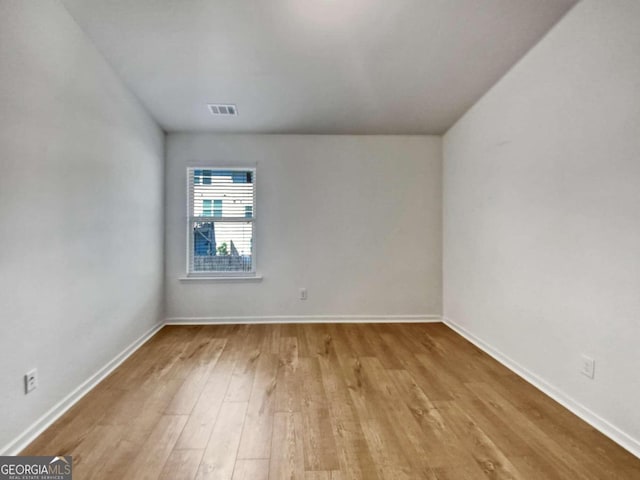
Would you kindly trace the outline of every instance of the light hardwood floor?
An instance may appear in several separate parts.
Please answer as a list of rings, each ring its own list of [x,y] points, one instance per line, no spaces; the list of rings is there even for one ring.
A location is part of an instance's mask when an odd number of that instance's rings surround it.
[[[640,479],[640,461],[443,325],[435,324],[291,324],[283,325],[167,326],[36,440],[22,454],[74,455],[74,479],[211,479],[256,480],[302,479],[306,480],[383,479]]]

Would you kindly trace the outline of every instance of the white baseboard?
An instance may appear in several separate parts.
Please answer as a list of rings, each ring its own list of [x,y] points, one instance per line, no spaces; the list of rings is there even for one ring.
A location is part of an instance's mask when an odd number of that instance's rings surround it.
[[[141,346],[161,329],[165,325],[162,323],[158,323],[133,342],[103,367],[86,380],[43,415],[15,439],[0,450],[0,456],[10,456],[17,455],[47,428],[67,411],[123,362]]]
[[[634,438],[598,415],[569,396],[560,389],[552,385],[536,374],[527,369],[450,319],[443,316],[443,323],[515,373],[563,406],[583,420],[640,459],[640,441]]]
[[[277,316],[238,316],[216,317],[176,317],[166,318],[165,325],[197,325],[220,324],[250,324],[297,323],[426,323],[441,322],[443,318],[439,315],[281,315]]]

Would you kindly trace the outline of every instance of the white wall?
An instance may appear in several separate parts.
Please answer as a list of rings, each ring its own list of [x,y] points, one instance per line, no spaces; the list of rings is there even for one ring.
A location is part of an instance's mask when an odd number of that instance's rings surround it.
[[[0,345],[0,451],[52,407],[158,321],[162,314],[163,134],[131,96],[60,4],[55,1],[1,0],[0,5],[0,315],[2,326]],[[25,397],[23,390],[23,373],[36,366],[40,375],[40,387]]]
[[[560,23],[444,136],[444,315],[533,374],[566,399],[598,415],[625,444],[639,453],[640,425],[640,241],[640,3],[636,0],[587,0],[577,5]],[[596,359],[596,378],[591,381],[579,373],[583,353]]]
[[[229,135],[176,133],[167,136],[166,213],[166,311],[169,318],[310,315],[439,315],[441,311],[441,142],[440,137],[366,136]],[[186,282],[178,280],[185,275],[186,221],[186,166],[257,166],[256,250],[258,272],[265,277],[261,282],[243,283]],[[308,301],[298,300],[299,287],[308,288]]]

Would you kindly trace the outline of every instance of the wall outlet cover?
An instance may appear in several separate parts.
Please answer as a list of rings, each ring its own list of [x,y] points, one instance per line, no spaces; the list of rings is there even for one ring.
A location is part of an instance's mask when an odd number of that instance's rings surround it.
[[[27,394],[34,390],[38,387],[38,378],[37,369],[33,369],[29,371],[24,375],[25,389],[25,394]]]
[[[592,358],[582,354],[581,360],[582,359],[581,373],[587,377],[593,379],[595,375],[595,360]]]

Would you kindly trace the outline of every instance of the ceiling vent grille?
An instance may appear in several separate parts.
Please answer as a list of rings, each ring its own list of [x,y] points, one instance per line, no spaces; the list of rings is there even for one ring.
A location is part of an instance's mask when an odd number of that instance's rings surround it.
[[[232,104],[208,104],[208,108],[211,114],[215,116],[237,116],[237,109],[236,105]]]

